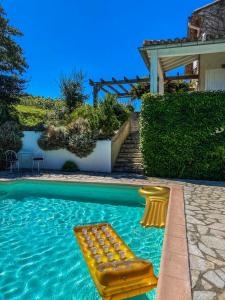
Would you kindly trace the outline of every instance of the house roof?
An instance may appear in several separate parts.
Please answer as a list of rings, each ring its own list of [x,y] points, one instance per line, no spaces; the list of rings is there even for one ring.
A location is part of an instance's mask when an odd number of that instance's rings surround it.
[[[151,52],[156,50],[157,53],[164,72],[171,70],[183,65],[183,66],[187,65],[196,60],[198,60],[200,54],[214,53],[221,52],[225,52],[225,39],[218,39],[206,41],[198,41],[200,40],[191,41],[188,39],[176,39],[168,43],[168,40],[152,41],[145,41],[143,47],[139,48],[139,50],[145,63],[148,68],[150,68],[151,60]]]
[[[168,39],[162,40],[164,39],[160,40],[145,40],[143,43],[143,47],[158,45],[164,45],[179,44],[188,42],[192,41],[188,38],[184,37],[185,38]]]
[[[200,12],[200,11],[210,7],[217,4],[223,0],[216,0],[213,2],[208,4],[193,11],[193,13],[195,13]]]

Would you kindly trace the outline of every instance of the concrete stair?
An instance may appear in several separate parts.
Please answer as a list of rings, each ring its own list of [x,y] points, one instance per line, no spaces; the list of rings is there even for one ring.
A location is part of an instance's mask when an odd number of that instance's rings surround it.
[[[134,113],[131,120],[131,131],[121,148],[115,164],[113,170],[115,172],[123,172],[130,173],[143,174],[142,159],[141,150],[140,152],[139,123],[139,115],[138,113]]]

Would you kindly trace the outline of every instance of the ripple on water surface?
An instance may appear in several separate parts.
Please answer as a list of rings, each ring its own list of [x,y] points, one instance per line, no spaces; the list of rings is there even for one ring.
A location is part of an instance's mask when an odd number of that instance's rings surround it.
[[[101,299],[90,276],[78,245],[74,237],[72,229],[77,224],[108,221],[129,246],[137,256],[150,260],[154,266],[154,272],[158,275],[164,230],[158,229],[144,229],[138,224],[144,212],[144,206],[131,206],[106,203],[92,203],[83,201],[79,203],[79,198],[72,200],[63,198],[43,197],[33,196],[26,193],[18,198],[11,193],[9,198],[5,195],[0,200],[0,299],[57,299],[94,300]],[[155,299],[155,290],[146,295],[134,299]]]

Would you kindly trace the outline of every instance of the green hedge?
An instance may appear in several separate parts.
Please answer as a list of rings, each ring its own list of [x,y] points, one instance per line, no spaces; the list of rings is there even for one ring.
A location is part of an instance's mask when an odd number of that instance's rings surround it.
[[[145,171],[148,176],[170,177],[196,179],[225,180],[225,92],[194,92],[192,93],[174,94],[161,96],[148,94],[144,94],[141,115],[141,147]]]

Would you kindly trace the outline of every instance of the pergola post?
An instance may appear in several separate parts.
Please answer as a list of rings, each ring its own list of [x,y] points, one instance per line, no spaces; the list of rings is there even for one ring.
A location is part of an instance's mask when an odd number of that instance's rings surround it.
[[[154,94],[157,94],[158,92],[158,54],[157,50],[151,50],[150,53],[151,60],[150,71],[150,92]]]
[[[99,86],[95,85],[93,87],[93,104],[95,108],[98,104],[98,93],[100,89]]]

